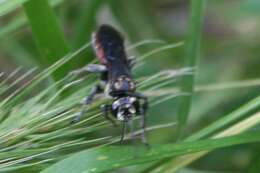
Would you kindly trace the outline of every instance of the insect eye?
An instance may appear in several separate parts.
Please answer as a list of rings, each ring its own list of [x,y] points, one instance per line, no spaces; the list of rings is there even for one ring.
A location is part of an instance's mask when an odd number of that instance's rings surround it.
[[[132,106],[129,110],[129,112],[133,114],[136,113],[136,109],[133,107]]]
[[[114,85],[115,89],[120,89],[121,87],[121,83],[119,82],[115,82]]]
[[[130,86],[130,88],[132,91],[135,87],[134,83],[133,82],[129,82]]]

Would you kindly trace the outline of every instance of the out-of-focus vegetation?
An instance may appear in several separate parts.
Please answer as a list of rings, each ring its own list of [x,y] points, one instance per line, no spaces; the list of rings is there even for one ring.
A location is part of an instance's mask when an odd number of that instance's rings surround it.
[[[147,172],[214,173],[226,172],[231,173],[243,172],[258,173],[260,169],[259,126],[260,118],[259,114],[260,102],[259,94],[260,78],[260,54],[260,0],[111,0],[0,0],[0,166],[0,172],[38,172],[42,171],[47,173],[60,172]],[[73,79],[66,75],[71,71],[92,62],[97,62],[89,44],[92,32],[102,23],[110,24],[119,29],[125,36],[128,55],[136,57],[137,63],[133,72],[140,90],[149,96],[150,106],[147,117],[148,139],[151,145],[151,150],[146,150],[140,145],[135,145],[129,140],[122,145],[118,144],[121,128],[111,126],[100,114],[99,106],[106,99],[97,99],[81,122],[74,124],[69,123],[81,107],[79,103],[90,90],[99,76],[88,75]]]

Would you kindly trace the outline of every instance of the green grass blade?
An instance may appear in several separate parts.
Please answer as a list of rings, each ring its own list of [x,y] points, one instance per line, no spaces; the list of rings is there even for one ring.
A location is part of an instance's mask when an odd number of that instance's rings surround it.
[[[210,125],[196,133],[186,139],[189,141],[197,140],[210,135],[213,133],[215,133],[220,130],[224,128],[225,126],[232,125],[232,123],[234,123],[239,120],[242,119],[250,113],[254,112],[258,110],[259,110],[260,104],[260,96],[252,100],[226,116],[216,121]]]
[[[79,49],[73,52],[71,52],[66,55],[39,74],[34,77],[31,81],[29,81],[22,86],[6,98],[0,102],[0,110],[3,105],[5,105],[5,108],[10,106],[12,107],[25,95],[29,92],[41,82],[47,78],[51,75],[57,70],[69,61],[80,54],[81,53],[87,48],[90,46],[90,43],[88,43],[84,45]]]
[[[203,21],[203,16],[205,1],[203,0],[198,0],[194,1],[192,0],[190,1],[191,5],[191,15],[189,21],[189,31],[187,40],[186,51],[186,61],[185,66],[190,67],[194,67],[196,66],[196,62],[199,58],[200,46],[201,37]],[[189,114],[191,106],[192,97],[194,82],[194,75],[191,75],[187,76],[183,76],[183,78],[181,84],[181,90],[186,93],[190,93],[192,94],[186,96],[181,99],[179,104],[180,104],[178,108],[178,113],[179,129],[180,135],[185,127]]]
[[[13,20],[12,20],[5,25],[0,28],[0,37],[1,39],[11,35],[16,31],[17,31],[23,27],[25,27],[27,23],[27,19],[25,15],[22,13],[18,13]],[[55,7],[59,5],[64,1],[62,0],[53,0],[51,1],[50,2],[52,7]]]
[[[80,15],[78,20],[76,24],[75,32],[75,37],[73,41],[73,48],[78,48],[82,45],[91,40],[91,35],[95,28],[97,24],[96,23],[96,18],[99,11],[100,6],[105,2],[101,0],[87,0],[89,1],[84,1],[80,11]],[[77,62],[76,62],[75,66],[82,66],[82,64],[85,64],[91,61],[95,57],[93,53],[93,51],[87,50],[79,57]]]
[[[260,96],[259,96],[242,106],[236,110],[227,115],[208,126],[184,140],[189,141],[195,141],[200,139],[212,135],[212,134],[225,129],[225,127],[228,127],[234,125],[234,123],[242,119],[243,119],[249,114],[258,110],[259,110],[260,104]],[[171,159],[173,160],[166,162],[166,164],[164,165],[172,165],[173,163],[176,164],[175,159]],[[176,165],[177,168],[182,167],[182,165]],[[164,167],[168,167],[169,166],[162,166]],[[158,165],[158,163],[154,164],[157,165]]]
[[[0,16],[2,16],[6,14],[11,11],[12,11],[20,6],[25,2],[29,0],[3,0],[1,1],[0,2]]]
[[[149,7],[148,8],[146,2],[137,0],[126,1],[116,0],[109,0],[109,6],[114,17],[116,18],[120,25],[128,35],[131,42],[136,42],[141,40],[152,39],[161,39],[162,35],[159,28],[155,27],[154,22],[155,20],[151,17],[155,14],[150,14]],[[153,49],[157,48],[157,45],[144,45],[144,46],[136,48],[136,50],[140,53],[144,53]],[[159,57],[163,58],[167,58],[172,57],[172,50],[167,50],[169,51],[161,52]],[[135,10],[134,14],[132,9],[136,9]],[[157,56],[153,56],[154,58],[158,58]]]
[[[198,132],[187,138],[186,141],[195,141],[208,136],[222,129],[227,126],[231,126],[230,130],[231,129],[247,130],[248,128],[242,129],[244,128],[242,127],[248,127],[246,126],[251,125],[249,128],[250,128],[256,125],[259,121],[259,114],[256,114],[251,117],[248,118],[242,121],[243,125],[237,126],[240,124],[236,124],[233,126],[238,128],[232,128],[232,124],[237,121],[244,118],[246,116],[250,113],[259,110],[260,102],[260,97],[257,97],[238,109],[234,111],[228,115],[215,122]],[[168,170],[168,167],[171,167],[171,171],[179,169],[203,156],[208,153],[203,152],[201,153],[193,154],[184,158],[180,158],[176,160],[174,159],[168,162],[164,165],[163,164],[164,169]],[[224,133],[228,130],[225,130],[217,134],[218,135]],[[248,119],[255,123],[251,124],[253,123],[248,123]],[[174,167],[170,166],[172,165],[176,165]],[[253,121],[250,119],[254,118]],[[234,131],[231,132],[234,133]],[[162,169],[161,167],[160,170]]]
[[[52,64],[65,55],[70,51],[65,41],[62,30],[60,28],[58,22],[54,13],[52,9],[47,0],[36,0],[38,1],[31,0],[24,4],[24,8],[32,29],[33,34],[39,49],[43,57],[43,63],[47,66]],[[67,73],[69,69],[69,65],[65,65],[60,69],[56,72],[53,75],[55,79],[59,79]]]
[[[80,16],[76,24],[77,25],[75,29],[75,36],[73,46],[75,48],[77,48],[89,41],[91,38],[91,34],[95,28],[96,24],[96,17],[98,10],[102,3],[102,0],[89,0],[91,1],[86,1],[83,5]]]
[[[190,153],[201,151],[210,150],[242,144],[256,142],[260,141],[260,136],[259,132],[255,133],[250,133],[224,138],[204,140],[193,142],[189,142],[173,144],[169,144],[154,146],[149,150],[146,148],[137,148],[130,146],[119,146],[121,147],[114,146],[102,147],[83,151],[75,154],[66,159],[65,159],[41,172],[44,173],[75,173],[90,172],[94,173],[105,172],[118,168],[131,165],[143,163],[174,156],[179,156],[184,155]],[[137,158],[135,150],[138,150],[138,156]]]
[[[255,114],[254,115],[247,118],[244,117],[249,115],[248,114],[255,112],[259,110],[260,102],[260,96],[259,96],[239,108],[215,122],[196,133],[187,138],[185,141],[195,141],[213,134],[217,132],[220,132],[216,134],[218,135],[224,133],[229,130],[222,130],[226,127],[231,127],[228,129],[236,129],[236,134],[237,134],[255,126],[255,125],[259,123],[259,113]],[[187,158],[183,159],[178,159],[177,157],[177,162],[174,158],[170,161],[168,161],[165,165],[161,166],[166,168],[163,169],[167,169],[167,167],[172,167],[171,165],[177,165],[171,169],[176,169],[176,170],[201,157],[205,155],[207,153],[199,153],[197,154],[192,154],[192,157]],[[236,122],[240,120],[245,119],[243,122],[234,124]],[[183,160],[183,162],[179,164],[176,164],[181,160]],[[232,131],[232,134],[234,134],[234,131]],[[249,122],[253,122],[254,123],[249,123]],[[238,127],[239,128],[234,128],[234,127]],[[253,121],[251,120],[253,117]],[[153,172],[156,173],[156,171]]]
[[[38,65],[37,63],[31,54],[31,52],[24,48],[23,45],[19,44],[16,40],[12,38],[7,38],[9,39],[1,39],[3,40],[0,44],[2,49],[7,52],[9,53],[10,59],[17,64],[18,64],[24,68],[29,68],[34,67]],[[16,51],[13,51],[14,50]]]
[[[18,8],[24,3],[28,1],[29,0],[3,0],[1,1],[0,2],[0,16],[6,15],[7,13],[11,12],[17,8]],[[51,0],[54,1],[63,1],[61,0]]]
[[[5,36],[9,36],[16,31],[22,27],[25,26],[25,25],[27,21],[24,15],[20,14],[18,15],[20,16],[18,16],[7,24],[3,26],[1,26],[0,31],[0,37],[1,39],[7,37]]]
[[[190,154],[185,156],[179,157],[172,159],[168,162],[167,162],[157,169],[153,170],[152,173],[156,173],[161,171],[169,173],[174,172],[186,166],[196,160],[204,156],[210,152],[211,151],[203,151],[198,153]],[[260,112],[257,112],[248,118],[232,126],[227,129],[220,132],[212,137],[213,138],[219,138],[226,137],[238,134],[248,130],[249,129],[254,127],[260,123]],[[187,141],[190,139],[188,138],[189,139],[185,141]]]

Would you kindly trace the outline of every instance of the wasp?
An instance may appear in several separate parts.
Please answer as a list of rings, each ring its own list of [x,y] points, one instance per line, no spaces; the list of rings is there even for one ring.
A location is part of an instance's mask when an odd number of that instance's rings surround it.
[[[119,121],[123,122],[123,130],[121,138],[121,142],[123,141],[126,125],[127,123],[132,121],[135,116],[140,116],[141,134],[141,139],[144,144],[148,145],[145,135],[145,116],[148,106],[148,100],[146,96],[136,91],[136,84],[133,78],[131,70],[134,64],[134,59],[128,59],[127,56],[124,45],[124,39],[120,33],[116,29],[109,25],[101,25],[97,31],[92,36],[92,45],[100,64],[90,64],[80,69],[72,72],[75,74],[78,74],[83,72],[98,73],[100,74],[100,82],[96,85],[85,99],[84,98],[83,104],[86,106],[90,105],[93,101],[96,94],[103,93],[107,96],[112,99],[112,104],[105,104],[100,107],[102,111],[104,116],[115,125],[115,121],[108,115],[110,114],[116,118]],[[75,122],[79,121],[83,113],[77,115],[73,121]]]

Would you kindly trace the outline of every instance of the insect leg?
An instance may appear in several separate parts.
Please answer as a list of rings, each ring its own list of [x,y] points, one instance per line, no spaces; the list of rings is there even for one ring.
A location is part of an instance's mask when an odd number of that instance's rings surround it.
[[[146,126],[145,111],[143,105],[142,105],[140,109],[140,113],[141,119],[140,118],[141,132],[141,136],[142,144],[143,142],[146,146],[150,146],[149,145],[146,138]]]
[[[143,102],[142,104],[140,104],[139,112],[141,119],[140,118],[141,133],[141,137],[142,143],[143,143],[147,146],[149,147],[149,145],[146,139],[146,114],[145,116],[148,106],[148,98],[144,95],[140,93],[135,93],[131,95],[139,99],[141,99],[143,100]]]
[[[85,67],[85,71],[93,73],[99,73],[106,72],[107,71],[107,67],[103,65],[97,64],[90,64]]]
[[[111,110],[111,105],[103,105],[102,104],[101,109],[103,112],[104,117],[108,120],[116,127],[117,125],[115,121],[110,117],[109,118],[109,113]]]
[[[86,72],[93,73],[102,73],[107,71],[107,70],[106,66],[98,64],[90,64],[86,66],[77,70],[75,70],[69,73],[71,74],[68,75],[73,76],[77,76],[81,74]]]
[[[76,123],[76,122],[80,121],[80,119],[84,114],[87,108],[92,102],[94,98],[95,95],[102,92],[103,90],[100,85],[96,85],[92,90],[88,96],[86,97],[82,103],[83,105],[81,112],[77,115],[75,117],[72,122],[72,123]]]
[[[142,106],[140,107],[142,107],[144,111],[144,115],[145,114],[148,108],[148,98],[144,95],[141,93],[130,93],[127,95],[135,97],[139,99],[142,99],[143,101]]]

